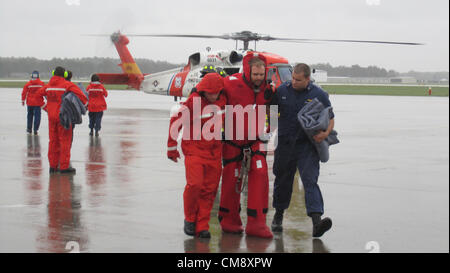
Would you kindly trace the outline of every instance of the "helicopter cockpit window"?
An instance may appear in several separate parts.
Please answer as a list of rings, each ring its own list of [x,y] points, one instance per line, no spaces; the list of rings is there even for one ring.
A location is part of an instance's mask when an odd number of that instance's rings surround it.
[[[236,73],[239,73],[239,70],[241,69],[237,68],[223,68],[228,75],[232,75]]]
[[[283,83],[287,81],[291,81],[292,79],[292,68],[288,66],[281,66],[283,67],[278,67],[279,75],[280,75],[280,79],[282,82]]]
[[[276,74],[277,69],[275,68],[269,68],[267,72],[267,80],[269,80],[273,82],[274,84],[278,85]]]

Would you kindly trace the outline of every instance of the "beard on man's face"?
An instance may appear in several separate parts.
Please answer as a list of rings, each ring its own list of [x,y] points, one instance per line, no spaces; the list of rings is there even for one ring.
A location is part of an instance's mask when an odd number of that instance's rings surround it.
[[[257,80],[253,81],[254,86],[256,87],[260,87],[262,85],[263,81],[264,80]]]

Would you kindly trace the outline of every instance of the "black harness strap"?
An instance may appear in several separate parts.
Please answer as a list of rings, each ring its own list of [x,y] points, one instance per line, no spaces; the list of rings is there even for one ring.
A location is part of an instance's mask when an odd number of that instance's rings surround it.
[[[233,142],[228,140],[224,140],[223,142],[240,150],[240,154],[237,156],[233,158],[229,159],[223,159],[223,166],[225,166],[230,163],[234,162],[238,162],[243,160],[244,156],[244,149],[248,148],[252,149],[250,148],[258,141],[253,141],[242,146],[237,144]],[[266,157],[266,154],[258,150],[251,152],[252,157],[255,155],[259,155],[265,157]],[[258,140],[261,141],[263,143],[267,143],[267,141]]]

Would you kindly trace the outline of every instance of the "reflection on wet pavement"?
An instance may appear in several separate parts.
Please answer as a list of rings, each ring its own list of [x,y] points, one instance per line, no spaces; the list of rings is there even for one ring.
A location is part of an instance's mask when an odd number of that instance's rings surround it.
[[[390,159],[383,154],[376,154],[387,142],[378,139],[363,126],[371,116],[364,115],[364,111],[355,107],[351,96],[334,96],[343,142],[334,151],[330,162],[321,167],[320,183],[325,200],[326,216],[333,218],[334,228],[320,239],[312,239],[311,220],[306,214],[303,188],[296,175],[290,208],[285,212],[284,232],[269,240],[226,233],[222,233],[217,217],[220,191],[214,203],[210,224],[211,239],[207,240],[189,237],[183,233],[183,204],[182,199],[185,182],[184,163],[172,163],[166,157],[167,135],[172,98],[147,95],[136,92],[111,92],[110,97],[117,102],[105,112],[100,137],[88,137],[87,118],[75,130],[71,162],[77,170],[76,175],[48,174],[48,119],[43,115],[39,136],[25,135],[26,112],[16,105],[17,89],[2,92],[4,99],[0,100],[0,115],[12,117],[0,123],[0,252],[68,252],[72,245],[81,252],[143,252],[232,253],[261,252],[272,253],[293,252],[297,253],[366,252],[365,246],[368,241],[379,241],[382,252],[448,251],[448,117],[430,124],[423,119],[439,145],[423,142],[419,150],[410,149],[409,137],[418,142],[429,135],[419,130],[408,130],[408,139],[392,125],[389,130],[400,135],[391,142],[396,146],[390,147],[404,162],[385,162]],[[270,204],[266,222],[270,226],[274,212],[271,206],[274,177],[272,173],[273,155],[269,155]],[[140,109],[128,104],[128,95],[143,103],[147,99],[149,107]],[[440,109],[448,112],[448,102],[436,101],[429,111]],[[241,199],[242,211],[246,211],[247,197],[245,191]],[[403,212],[400,221],[394,211],[393,206]],[[375,146],[369,146],[363,137],[371,139]],[[429,210],[442,217],[428,217]],[[246,213],[241,213],[242,222],[246,222]],[[424,104],[419,100],[412,100],[412,104]],[[361,122],[354,117],[362,114]],[[403,119],[412,115],[410,111]]]
[[[37,239],[38,243],[38,251],[47,252],[66,252],[66,245],[70,242],[77,242],[80,247],[80,251],[86,251],[88,242],[87,235],[84,231],[81,222],[81,194],[79,186],[74,185],[72,175],[66,175],[54,174],[49,177],[47,215],[48,227],[42,230],[43,234],[40,234]]]
[[[101,138],[94,137],[90,137],[89,141],[89,145],[87,153],[88,160],[85,165],[86,178],[86,182],[89,188],[89,195],[88,193],[89,204],[92,206],[100,206],[105,196],[104,189],[104,185],[107,181],[107,177],[105,159],[104,150],[101,144]]]
[[[190,253],[216,252],[235,253],[263,253],[267,252],[271,253],[298,252],[328,253],[330,252],[324,243],[319,239],[312,240],[311,237],[312,230],[310,218],[306,214],[303,189],[300,189],[298,185],[298,174],[295,179],[293,192],[291,206],[285,213],[284,228],[284,233],[275,233],[273,239],[263,239],[242,234],[237,234],[225,233],[221,231],[217,217],[219,205],[219,198],[216,198],[211,214],[210,229],[212,236],[211,240],[192,238],[184,241],[185,252]],[[246,211],[245,203],[246,205],[247,196],[245,192],[244,193],[242,204],[242,211]],[[269,212],[267,222],[269,226],[272,220],[273,212]],[[241,217],[244,225],[246,221],[246,215],[241,213]],[[273,162],[273,158],[269,157],[269,162]]]
[[[23,159],[23,175],[26,180],[25,185],[27,189],[26,193],[29,195],[27,199],[27,205],[36,205],[42,203],[41,197],[40,193],[42,189],[41,177],[42,173],[42,162],[40,141],[40,137],[36,135],[27,135],[27,143],[26,158]]]

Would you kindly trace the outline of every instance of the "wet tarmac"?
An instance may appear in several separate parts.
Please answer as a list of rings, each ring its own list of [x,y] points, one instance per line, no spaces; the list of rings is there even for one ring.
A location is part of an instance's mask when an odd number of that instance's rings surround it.
[[[336,112],[336,127],[342,143],[331,148],[330,161],[321,165],[320,183],[325,202],[325,215],[333,218],[333,228],[318,241],[311,238],[312,229],[310,219],[306,216],[303,189],[296,181],[291,205],[285,217],[283,234],[278,234],[271,240],[221,233],[217,219],[218,203],[216,198],[210,225],[212,236],[210,240],[193,239],[182,232],[183,221],[182,196],[185,183],[184,164],[176,164],[165,158],[170,108],[174,103],[171,97],[155,96],[133,91],[111,91],[107,101],[109,109],[104,114],[100,138],[88,137],[88,117],[84,117],[83,124],[76,127],[72,151],[71,163],[77,170],[76,175],[49,175],[47,155],[48,147],[48,118],[44,112],[38,137],[26,135],[26,108],[20,105],[20,89],[0,89],[0,231],[0,252],[66,252],[71,249],[82,252],[277,252],[449,252],[449,99],[433,97],[399,97],[334,95],[330,97]],[[270,225],[274,211],[271,207],[267,218]],[[270,193],[273,189],[273,176],[270,172]],[[273,156],[268,156],[269,167],[273,162]]]

